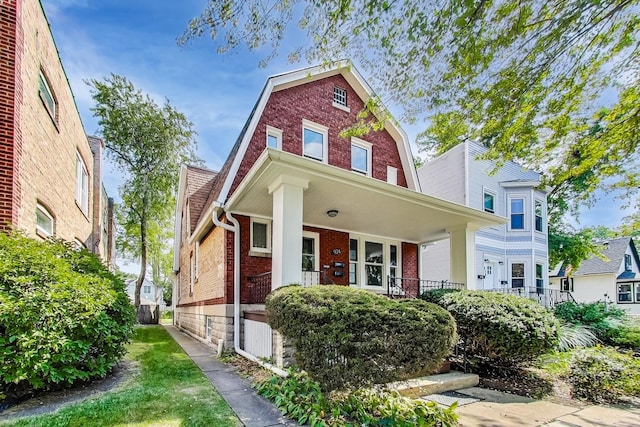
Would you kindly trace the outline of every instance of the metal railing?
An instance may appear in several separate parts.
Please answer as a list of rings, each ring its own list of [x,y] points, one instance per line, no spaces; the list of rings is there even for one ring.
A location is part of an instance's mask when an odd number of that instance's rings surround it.
[[[248,303],[251,304],[264,304],[266,300],[266,296],[271,292],[272,288],[272,274],[270,271],[254,276],[248,277],[249,300]]]
[[[387,276],[387,296],[393,298],[417,298],[425,292],[434,289],[466,289],[466,286],[462,283],[451,282],[445,280],[441,281],[425,280],[413,278],[407,278]]]
[[[530,299],[536,301],[541,305],[545,307],[550,308],[559,303],[569,301],[576,302],[570,292],[560,290],[541,287],[519,287],[511,288],[504,288],[488,289],[485,291],[508,294]]]

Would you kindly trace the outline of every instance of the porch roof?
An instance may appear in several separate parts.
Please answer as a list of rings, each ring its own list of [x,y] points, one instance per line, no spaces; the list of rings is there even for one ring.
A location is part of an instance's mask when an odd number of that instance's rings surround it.
[[[465,227],[476,229],[506,223],[507,219],[391,184],[356,173],[293,154],[268,148],[261,155],[225,205],[225,209],[233,213],[254,216],[272,217],[273,203],[268,187],[280,176],[288,176],[308,181],[308,187],[303,194],[303,223],[310,226],[378,236],[409,242],[420,243],[438,240],[448,237],[448,231]],[[338,215],[332,218],[327,215],[328,210],[338,210]]]

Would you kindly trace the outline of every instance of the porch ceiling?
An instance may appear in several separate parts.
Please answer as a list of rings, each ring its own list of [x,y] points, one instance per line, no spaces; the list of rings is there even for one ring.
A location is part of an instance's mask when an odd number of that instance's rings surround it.
[[[474,229],[505,223],[506,219],[390,184],[385,182],[299,156],[268,148],[258,159],[225,206],[226,210],[239,214],[272,217],[273,201],[267,187],[282,174],[310,181],[308,188],[304,191],[303,208],[303,221],[305,225],[379,236],[415,243],[439,240],[448,236],[447,231],[467,227]],[[340,213],[334,218],[329,218],[326,212],[333,209]]]

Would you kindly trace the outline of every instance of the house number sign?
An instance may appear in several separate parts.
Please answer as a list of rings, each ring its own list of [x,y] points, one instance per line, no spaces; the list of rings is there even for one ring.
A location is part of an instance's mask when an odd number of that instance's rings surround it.
[[[341,254],[341,250],[340,248],[336,248],[332,250],[332,254],[334,255],[338,255]]]

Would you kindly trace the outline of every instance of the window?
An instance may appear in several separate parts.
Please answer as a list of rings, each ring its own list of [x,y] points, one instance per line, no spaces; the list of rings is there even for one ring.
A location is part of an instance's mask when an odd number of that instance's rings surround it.
[[[544,282],[543,273],[544,269],[542,264],[536,264],[536,289],[538,294],[540,294],[544,292]]]
[[[618,284],[618,302],[632,302],[632,284]]]
[[[640,302],[640,283],[636,282],[635,283],[635,302],[638,303]]]
[[[282,150],[282,130],[269,126],[267,126],[266,136],[266,146],[270,148],[279,149],[277,150]]]
[[[359,243],[357,239],[350,239],[349,260],[349,285],[357,285],[358,281],[358,245]]]
[[[82,158],[79,153],[77,153],[76,170],[76,202],[84,214],[88,216],[89,194],[89,178],[86,166]]]
[[[562,278],[561,281],[561,291],[573,292],[574,291],[574,287],[573,278]]]
[[[492,193],[485,190],[484,193],[484,211],[487,212],[491,213],[495,213],[495,194]]]
[[[541,232],[543,232],[543,205],[542,201],[536,199],[535,204],[535,230]]]
[[[334,86],[333,100],[334,104],[335,104],[346,107],[347,105],[347,91],[344,89],[336,86],[335,88]]]
[[[151,286],[147,285],[146,284],[143,288],[143,293],[148,294],[152,293],[151,292]]]
[[[365,256],[366,286],[383,286],[383,243],[365,241]]]
[[[53,216],[45,207],[40,204],[37,204],[36,211],[36,233],[43,237],[48,237],[53,236],[54,232],[54,220]]]
[[[271,238],[270,221],[262,219],[255,218],[251,218],[251,238],[252,246],[251,250],[258,252],[271,252]]]
[[[327,161],[328,128],[305,120],[303,122],[303,155],[307,157],[322,161]]]
[[[523,288],[525,285],[525,267],[524,263],[513,263],[511,266],[511,280],[512,288]]]
[[[398,246],[394,245],[390,245],[389,248],[390,252],[389,259],[389,266],[390,264],[389,272],[389,277],[394,278],[398,277]]]
[[[625,254],[624,258],[625,262],[625,271],[631,271],[632,267],[631,255],[629,254]]]
[[[212,335],[213,325],[213,317],[211,316],[206,316],[206,339],[210,339]]]
[[[352,170],[363,174],[369,176],[371,175],[371,144],[364,141],[352,138],[351,151],[351,160]]]
[[[510,211],[511,219],[511,229],[515,229],[522,230],[524,229],[524,199],[520,198],[515,198],[510,200],[511,206],[511,213]]]
[[[52,91],[51,91],[49,83],[41,69],[39,76],[39,95],[49,114],[54,121],[56,120],[57,116],[57,104],[54,96]]]
[[[316,271],[315,259],[316,259],[315,243],[315,239],[312,237],[303,237],[302,242],[302,271]]]

